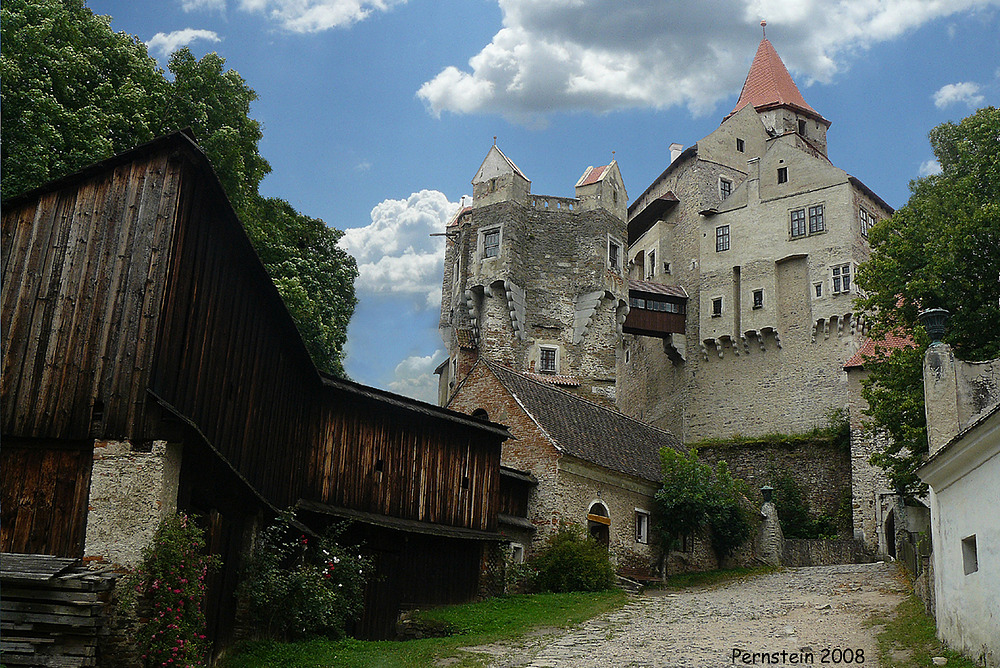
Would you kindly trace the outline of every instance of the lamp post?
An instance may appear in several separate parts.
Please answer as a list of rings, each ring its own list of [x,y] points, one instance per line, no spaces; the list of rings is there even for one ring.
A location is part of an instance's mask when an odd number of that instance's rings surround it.
[[[764,503],[770,503],[772,499],[772,495],[774,488],[768,485],[766,485],[762,487],[760,489],[763,499]]]

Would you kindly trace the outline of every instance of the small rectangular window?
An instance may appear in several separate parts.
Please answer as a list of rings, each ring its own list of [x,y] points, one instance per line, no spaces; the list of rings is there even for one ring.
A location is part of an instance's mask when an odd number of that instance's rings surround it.
[[[484,258],[490,258],[499,256],[500,244],[500,227],[483,231],[483,254]]]
[[[805,210],[803,209],[792,210],[790,215],[791,223],[791,238],[797,238],[802,237],[806,235],[806,225]]]
[[[759,309],[763,308],[763,304],[764,294],[762,289],[758,289],[753,291],[753,309]]]
[[[850,292],[851,284],[851,268],[850,264],[844,264],[832,268],[832,293],[837,294]]]
[[[876,223],[876,219],[874,215],[870,213],[863,207],[859,207],[859,216],[861,233],[863,237],[867,238],[870,228]]]
[[[730,225],[725,225],[716,228],[716,252],[728,251],[730,248]]]
[[[806,133],[806,129],[807,125],[806,121],[802,119],[798,119],[798,133],[804,137]]]
[[[641,298],[631,297],[630,300],[630,307],[635,308],[646,309],[646,300]]]
[[[780,184],[788,182],[788,171],[787,167],[781,167],[777,169],[777,182]]]
[[[978,563],[976,535],[974,534],[961,540],[962,547],[964,574],[969,575],[978,571]]]
[[[815,296],[818,297],[822,297],[823,295],[823,284],[821,283],[815,283],[814,286],[815,292]]]
[[[608,265],[610,270],[617,272],[621,272],[621,245],[617,242],[613,240],[609,240],[608,249]]]
[[[809,234],[814,234],[820,232],[825,231],[824,212],[823,204],[809,207]]]
[[[743,139],[737,137],[736,142],[736,150],[739,152],[744,152],[745,150],[745,143]]]
[[[553,374],[557,372],[557,349],[552,347],[540,347],[540,372]]]
[[[724,178],[720,178],[719,187],[720,193],[720,197],[724,200],[730,196],[732,192],[732,181]]]
[[[512,563],[519,564],[524,562],[524,548],[522,544],[518,543],[511,543],[511,559]]]
[[[712,317],[718,317],[722,315],[723,305],[723,299],[721,297],[712,299]]]
[[[656,266],[655,255],[655,251],[651,249],[647,252],[648,264],[648,268],[647,272],[646,277],[652,279],[655,275]]]
[[[649,536],[649,513],[638,509],[635,510],[635,542],[647,545]]]

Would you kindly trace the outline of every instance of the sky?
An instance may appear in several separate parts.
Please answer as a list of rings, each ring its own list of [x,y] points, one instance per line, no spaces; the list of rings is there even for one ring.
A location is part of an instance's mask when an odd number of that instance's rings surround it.
[[[714,130],[735,104],[761,36],[760,22],[809,104],[832,123],[828,137],[830,159],[897,208],[907,203],[910,181],[938,169],[926,134],[939,123],[960,120],[979,107],[1000,105],[1000,0],[431,0],[87,0],[94,13],[112,16],[112,29],[138,36],[165,68],[170,52],[187,45],[197,57],[214,50],[259,94],[250,114],[265,127],[259,150],[274,169],[261,184],[262,195],[285,198],[301,212],[346,232],[341,243],[357,259],[360,274],[355,286],[359,302],[348,332],[345,367],[351,379],[434,403],[436,395],[434,369],[446,356],[438,330],[444,238],[437,235],[471,190],[471,180],[494,141],[530,180],[533,194],[572,197],[574,185],[587,167],[617,160],[629,194],[638,196],[667,166],[671,142],[689,146]]]

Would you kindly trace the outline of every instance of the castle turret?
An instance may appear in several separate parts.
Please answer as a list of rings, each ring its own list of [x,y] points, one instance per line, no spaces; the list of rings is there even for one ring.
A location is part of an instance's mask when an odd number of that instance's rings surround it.
[[[494,144],[474,177],[472,205],[461,210],[448,225],[440,328],[450,359],[437,370],[441,375],[439,401],[445,405],[459,382],[482,356],[596,400],[612,403],[615,391],[615,353],[627,309],[626,252],[626,193],[617,163],[587,169],[576,185],[576,197],[541,196],[530,193],[530,179]]]

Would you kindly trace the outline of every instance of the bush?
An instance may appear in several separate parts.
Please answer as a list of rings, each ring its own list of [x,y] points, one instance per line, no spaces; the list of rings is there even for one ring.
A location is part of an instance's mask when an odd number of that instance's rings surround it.
[[[127,577],[125,587],[131,589],[121,598],[124,608],[135,610],[138,615],[137,637],[145,666],[202,666],[208,647],[205,631],[206,625],[203,606],[206,589],[205,579],[210,569],[222,564],[216,557],[204,555],[205,544],[203,532],[187,514],[173,514],[164,518],[155,532],[152,543],[144,549],[139,567]]]
[[[529,560],[529,564],[534,570],[533,585],[537,591],[565,592],[576,591],[599,591],[608,589],[613,585],[614,573],[608,558],[607,549],[585,533],[579,526],[563,524],[557,533],[550,537],[545,548]]]
[[[800,488],[792,476],[786,472],[776,476],[774,484],[774,502],[782,532],[786,538],[816,539],[821,538],[836,538],[838,534],[837,522],[827,514],[812,515],[808,501],[803,496]]]
[[[336,639],[345,636],[349,623],[363,612],[366,575],[371,569],[370,562],[355,549],[347,550],[336,542],[346,525],[335,527],[322,536],[310,538],[293,528],[294,514],[287,511],[271,526],[262,533],[260,541],[248,560],[238,592],[247,605],[249,612],[265,635],[282,639],[293,639],[320,635]]]

